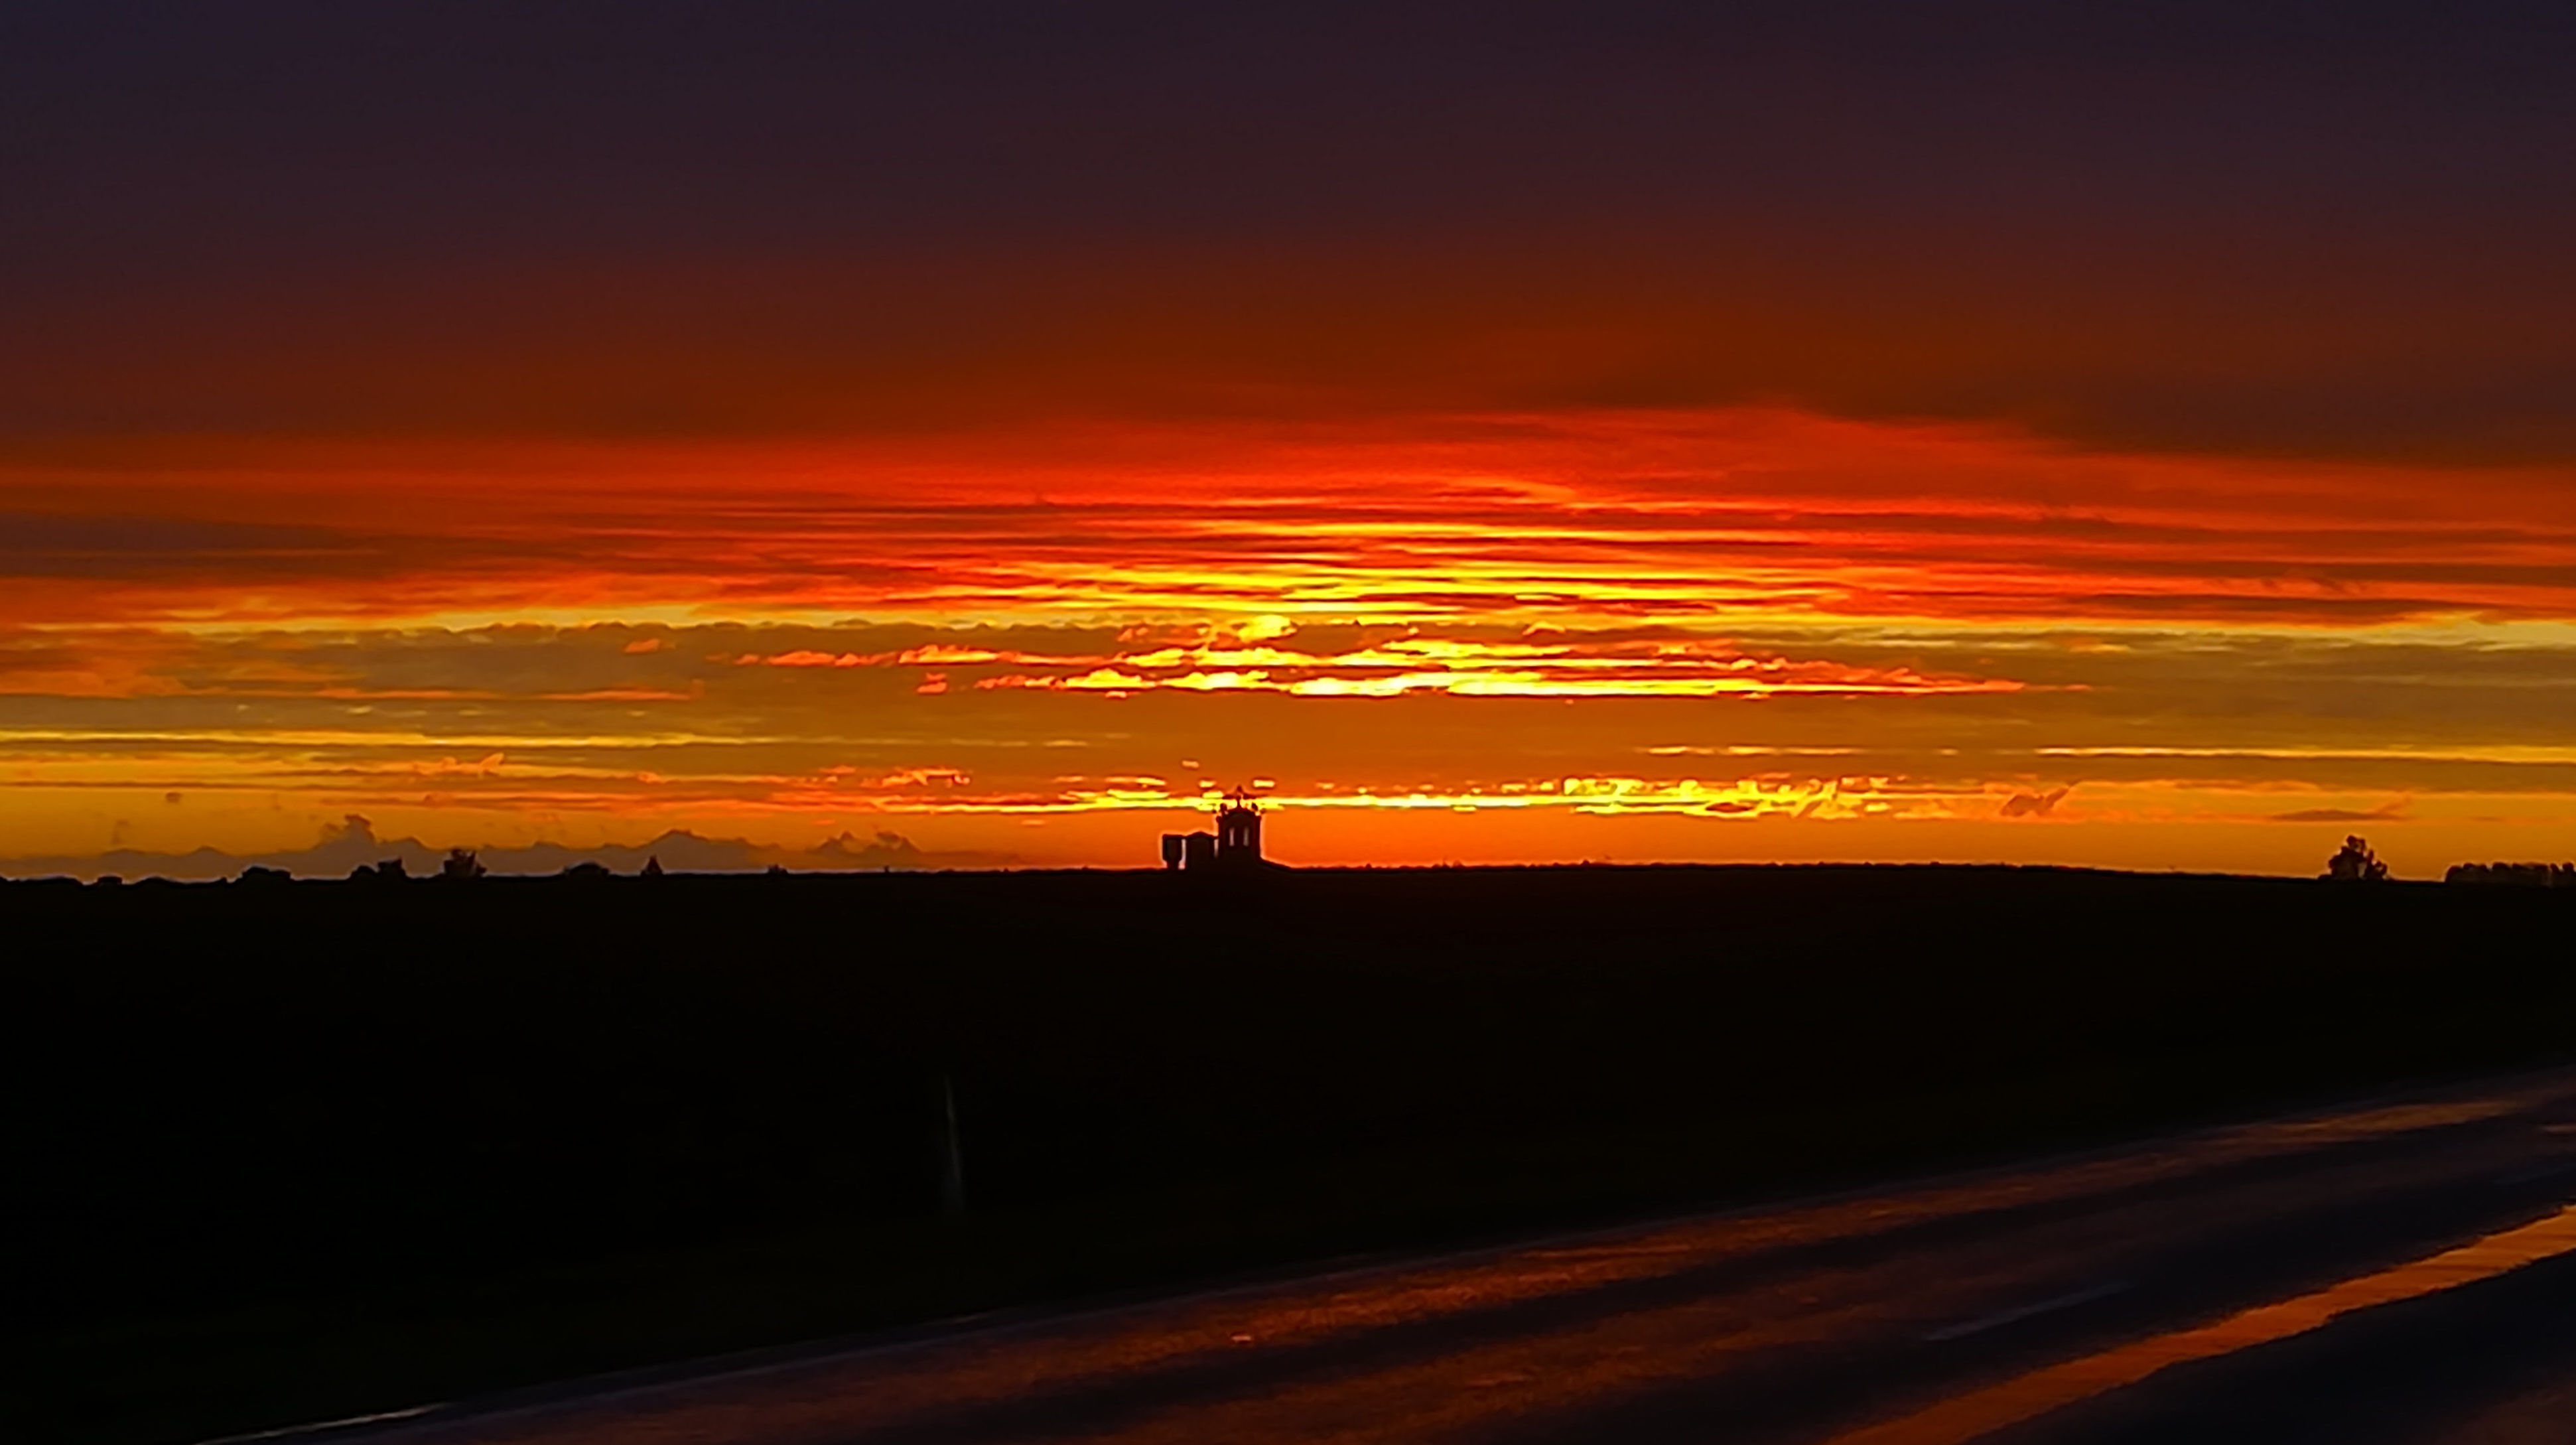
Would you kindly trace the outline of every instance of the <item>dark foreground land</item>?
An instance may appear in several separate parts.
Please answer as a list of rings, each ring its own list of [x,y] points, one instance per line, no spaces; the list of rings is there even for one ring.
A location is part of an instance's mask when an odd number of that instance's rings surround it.
[[[2106,1140],[2392,1084],[2520,1066],[2576,1054],[2576,896],[2567,891],[2136,876],[2011,869],[1663,869],[1304,872],[1221,880],[1152,874],[908,875],[0,888],[9,1193],[0,1436],[61,1441],[181,1441],[1020,1303],[1176,1285],[1348,1254],[1475,1241]],[[966,1207],[948,1208],[945,1139],[953,1092]]]
[[[1712,1445],[2565,1445],[2576,1436],[2576,1312],[2576,1069],[2522,1074],[1896,1186],[1084,1309],[927,1329],[906,1336],[485,1400],[360,1427],[348,1445],[1025,1445]]]

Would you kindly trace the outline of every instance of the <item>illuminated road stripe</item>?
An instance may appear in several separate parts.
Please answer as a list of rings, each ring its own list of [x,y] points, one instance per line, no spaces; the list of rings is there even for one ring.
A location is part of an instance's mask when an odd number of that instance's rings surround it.
[[[1945,1401],[1912,1415],[1876,1424],[1835,1437],[1828,1445],[1958,1445],[2083,1400],[2136,1383],[2173,1366],[2220,1356],[2312,1331],[2350,1312],[2434,1294],[2576,1251],[2576,1205],[2546,1218],[2386,1270],[2346,1280],[2314,1293],[2246,1310],[2215,1323],[2165,1334],[2050,1367]]]

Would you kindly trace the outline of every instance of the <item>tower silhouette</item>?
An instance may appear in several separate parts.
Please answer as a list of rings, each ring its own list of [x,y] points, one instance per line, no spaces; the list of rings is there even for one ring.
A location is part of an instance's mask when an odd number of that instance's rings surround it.
[[[1226,800],[1217,815],[1217,862],[1222,866],[1246,866],[1261,862],[1262,816],[1258,801],[1239,786]]]
[[[1221,800],[1217,811],[1215,833],[1164,834],[1161,840],[1161,857],[1166,869],[1189,871],[1216,869],[1229,871],[1257,869],[1265,865],[1262,853],[1262,810],[1259,800],[1241,786]]]

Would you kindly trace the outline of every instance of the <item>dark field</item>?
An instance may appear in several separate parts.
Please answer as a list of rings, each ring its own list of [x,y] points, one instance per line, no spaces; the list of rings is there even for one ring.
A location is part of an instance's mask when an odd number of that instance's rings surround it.
[[[1287,873],[1236,879],[1120,872],[0,887],[11,1227],[5,1245],[7,1439],[178,1441],[987,1309],[1726,1201],[2091,1142],[2411,1080],[2513,1067],[2576,1053],[2576,891],[2298,882],[1975,868],[1571,868]],[[945,1079],[955,1095],[967,1207],[944,1207]]]

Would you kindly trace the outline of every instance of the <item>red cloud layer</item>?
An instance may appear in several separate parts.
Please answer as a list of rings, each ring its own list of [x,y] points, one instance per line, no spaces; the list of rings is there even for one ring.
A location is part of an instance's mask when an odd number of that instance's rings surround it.
[[[1352,618],[1686,617],[1783,612],[1846,617],[2371,622],[2442,613],[2576,615],[2576,479],[2557,469],[2483,469],[2076,455],[1993,430],[1855,423],[1772,411],[1462,418],[1284,433],[1269,427],[1064,428],[1013,435],[733,448],[247,449],[192,469],[140,456],[82,470],[19,468],[0,482],[0,500],[23,518],[0,553],[0,606],[23,621],[276,620],[549,610],[597,615],[672,605],[748,614],[821,611],[938,616],[1283,612]]]

